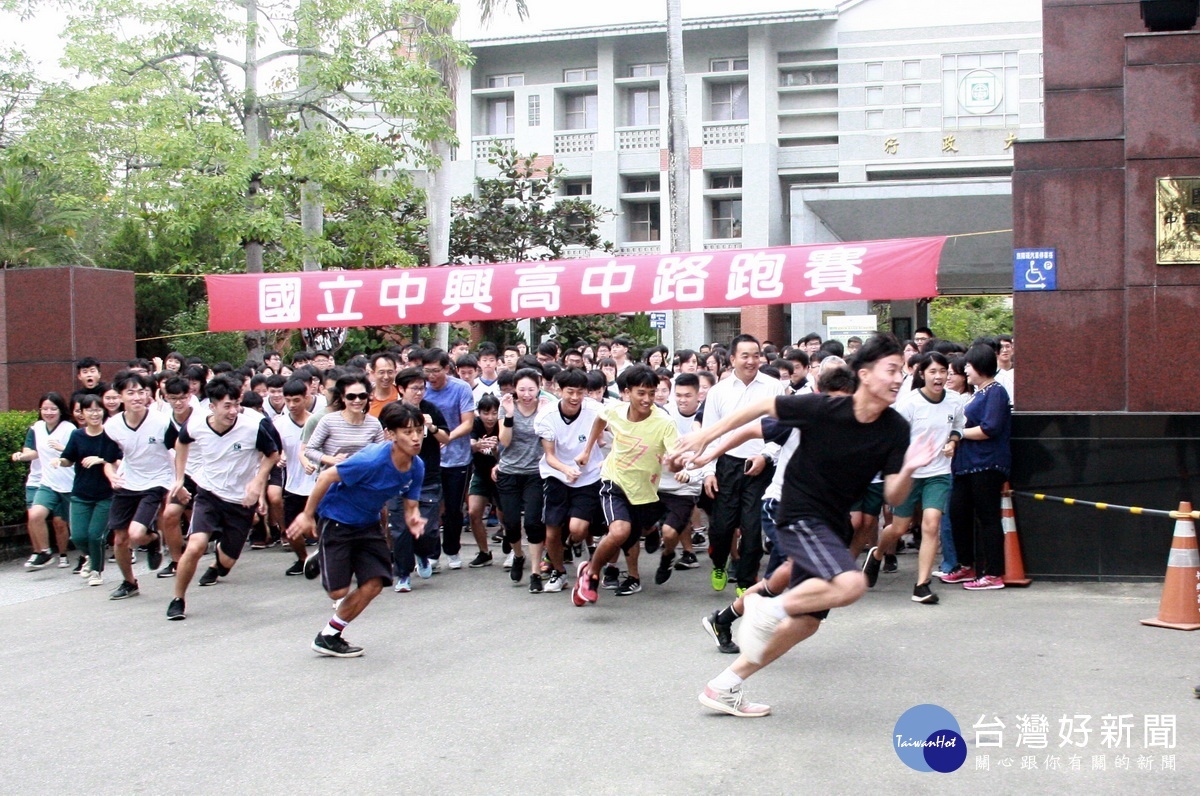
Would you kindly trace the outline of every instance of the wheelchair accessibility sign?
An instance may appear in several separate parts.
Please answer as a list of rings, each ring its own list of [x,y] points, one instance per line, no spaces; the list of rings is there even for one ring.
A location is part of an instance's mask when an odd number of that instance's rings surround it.
[[[1057,284],[1057,264],[1056,249],[1014,249],[1013,259],[1014,273],[1014,291],[1055,291]]]

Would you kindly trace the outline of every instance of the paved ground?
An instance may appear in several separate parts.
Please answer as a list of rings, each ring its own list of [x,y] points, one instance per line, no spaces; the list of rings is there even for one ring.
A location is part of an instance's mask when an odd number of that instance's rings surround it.
[[[1194,793],[1200,778],[1200,703],[1191,693],[1200,676],[1200,634],[1140,627],[1138,620],[1157,613],[1158,585],[1035,583],[1030,589],[975,594],[943,586],[941,606],[921,606],[910,602],[912,555],[858,605],[836,612],[817,635],[747,685],[751,696],[774,707],[772,717],[746,721],[709,713],[695,702],[703,683],[729,663],[701,630],[699,617],[730,598],[708,588],[706,570],[678,573],[666,586],[621,599],[603,591],[598,606],[577,610],[566,593],[535,596],[511,586],[502,568],[441,573],[404,596],[387,591],[345,635],[368,651],[355,661],[319,658],[307,646],[329,615],[329,603],[312,582],[282,576],[289,557],[279,550],[248,551],[229,580],[190,594],[188,620],[170,624],[164,617],[171,582],[142,577],[143,595],[121,603],[106,600],[111,585],[90,589],[60,569],[27,574],[16,561],[0,567],[0,624],[8,631],[0,656],[5,694],[0,706],[0,793],[305,793],[314,792],[643,794],[914,793],[981,788],[990,793]],[[923,702],[939,704],[955,716],[971,749],[963,769],[948,775],[911,771],[894,754],[891,734],[901,713]],[[1016,715],[1048,716],[1047,749],[1017,747]],[[1091,735],[1083,747],[1059,747],[1062,715],[1091,714]],[[1175,748],[1146,748],[1145,716],[1176,718]],[[1129,749],[1102,745],[1101,717],[1130,714]],[[975,747],[980,716],[1005,722],[1002,748]],[[1175,771],[1163,770],[1164,755],[1172,755]]]

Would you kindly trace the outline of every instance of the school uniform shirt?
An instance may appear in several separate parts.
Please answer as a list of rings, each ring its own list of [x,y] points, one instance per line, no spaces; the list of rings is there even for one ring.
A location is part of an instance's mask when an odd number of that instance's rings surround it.
[[[102,466],[84,467],[81,461],[94,455],[106,460],[113,455],[120,455],[114,442],[103,433],[90,436],[84,428],[73,429],[65,448],[61,453],[61,458],[75,463],[75,476],[71,492],[73,497],[81,500],[94,501],[106,500],[112,497],[113,490]]]
[[[188,460],[185,464],[185,475],[195,480],[195,476],[197,465],[195,458],[189,456]],[[167,413],[171,420],[172,427],[177,437],[181,424],[175,419],[173,411],[168,407]],[[189,418],[197,416],[197,413],[194,409]]]
[[[119,447],[120,455],[106,461],[113,463],[119,460],[124,462],[122,473],[124,480],[123,490],[131,492],[140,492],[156,488],[170,489],[174,481],[174,461],[173,450],[177,434],[170,415],[149,409],[139,425],[135,428],[129,426],[125,412],[120,412],[104,422],[104,432]],[[193,417],[204,417],[206,412],[199,408],[193,412]]]
[[[306,496],[311,494],[319,473],[315,468],[310,475],[304,468],[304,446],[302,440],[303,424],[297,424],[286,411],[272,421],[282,443],[281,448],[286,464],[284,489],[291,494]]]
[[[664,466],[661,473],[658,491],[688,497],[695,497],[699,495],[702,487],[703,479],[698,476],[699,470],[688,472],[693,477],[686,483],[680,483],[672,472]],[[667,412],[676,426],[677,434],[681,436],[690,432],[695,424],[697,413],[686,417],[681,413],[676,405],[670,404]]]
[[[536,417],[535,428],[540,439],[553,442],[556,457],[564,464],[579,466],[574,459],[583,451],[597,415],[596,409],[585,400],[581,405],[579,412],[572,419],[564,416],[558,403],[543,410]],[[593,447],[590,457],[586,465],[580,468],[581,476],[571,484],[565,474],[549,465],[544,454],[539,461],[539,472],[542,478],[554,478],[571,487],[581,487],[593,484],[600,480],[600,469],[604,459],[603,452],[598,445]]]
[[[369,445],[336,466],[340,480],[332,484],[318,505],[317,512],[320,517],[353,526],[369,526],[379,522],[382,508],[387,501],[399,495],[405,500],[419,501],[424,474],[424,466],[419,458],[413,458],[408,470],[399,471],[392,460],[393,443],[385,441]]]
[[[211,418],[194,413],[179,431],[179,441],[189,446],[188,457],[199,456],[199,465],[194,478],[199,486],[224,501],[240,504],[249,485],[259,470],[263,457],[277,453],[279,448],[273,436],[274,429],[262,414],[247,408],[240,413],[232,426],[224,432],[218,433],[210,425]]]
[[[490,394],[495,395],[498,399],[502,397],[502,393],[497,379],[488,384],[480,377],[472,390],[472,394],[475,405],[477,407],[480,399],[485,395]]]
[[[25,484],[28,487],[36,488],[41,485],[42,471],[40,456],[29,462],[29,469]],[[31,426],[27,431],[23,445],[24,449],[36,450],[36,437]]]
[[[600,416],[613,432],[613,446],[602,467],[601,477],[618,485],[633,506],[656,502],[662,467],[660,456],[674,446],[679,433],[674,421],[662,408],[652,407],[649,417],[636,423],[628,419],[630,404],[623,403],[616,406],[605,407]]]
[[[43,420],[38,420],[32,427],[38,459],[42,462],[42,478],[41,485],[58,493],[71,494],[75,475],[75,466],[65,467],[59,466],[58,461],[62,453],[49,445],[52,441],[65,446],[68,442],[72,433],[76,428],[75,424],[61,420],[51,433]]]
[[[965,426],[964,397],[952,391],[946,389],[940,401],[934,402],[927,398],[919,388],[900,395],[894,407],[910,424],[912,439],[917,439],[923,434],[931,435],[937,442],[940,449],[946,444],[952,432],[957,432],[960,437]],[[952,457],[943,456],[939,450],[933,461],[913,472],[913,478],[927,478],[951,473]]]
[[[773,418],[768,417],[761,420],[761,426],[763,439],[780,445],[780,451],[772,481],[764,492],[763,497],[764,501],[771,499],[778,501],[782,499],[783,484],[787,466],[799,446],[800,436],[799,430],[782,425],[779,421]]]

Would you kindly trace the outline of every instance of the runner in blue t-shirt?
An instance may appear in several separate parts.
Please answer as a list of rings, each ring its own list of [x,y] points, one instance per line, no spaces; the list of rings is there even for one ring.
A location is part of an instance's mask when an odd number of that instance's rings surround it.
[[[419,539],[425,525],[419,502],[425,467],[418,457],[425,425],[419,410],[395,401],[384,408],[378,418],[391,441],[371,444],[349,458],[321,473],[302,512],[286,530],[290,539],[316,536],[318,515],[320,516],[319,554],[323,587],[337,604],[332,617],[310,646],[319,654],[337,657],[359,657],[364,649],[347,643],[340,634],[391,581],[391,557],[381,526],[381,512],[386,502],[394,496],[403,495],[405,520],[410,532]],[[357,579],[357,588],[350,592],[351,578]]]

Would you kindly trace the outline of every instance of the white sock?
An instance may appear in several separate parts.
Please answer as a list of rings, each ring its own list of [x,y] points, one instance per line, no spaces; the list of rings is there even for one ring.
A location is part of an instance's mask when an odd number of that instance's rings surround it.
[[[781,620],[785,619],[789,616],[784,609],[780,598],[775,597],[773,598],[766,598],[762,600],[761,605],[763,610],[769,615]]]
[[[340,634],[349,624],[349,620],[342,620],[335,612],[333,616],[321,632],[321,635],[331,636]]]
[[[708,683],[715,690],[729,690],[740,686],[745,680],[735,673],[731,667],[725,670]]]

